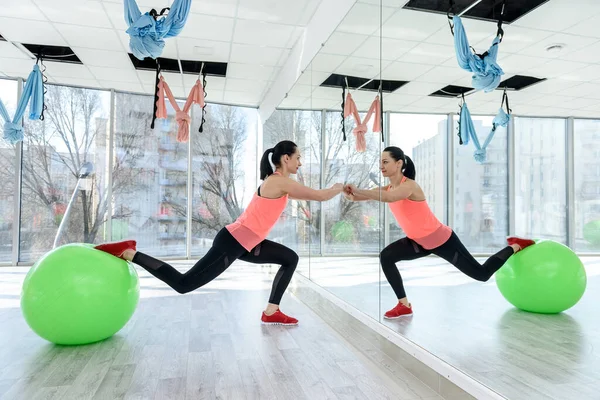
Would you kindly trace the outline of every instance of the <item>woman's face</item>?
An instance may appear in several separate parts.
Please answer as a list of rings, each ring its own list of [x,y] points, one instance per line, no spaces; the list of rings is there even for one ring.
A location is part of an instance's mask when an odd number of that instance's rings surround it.
[[[398,172],[399,168],[401,170],[403,163],[402,161],[397,161],[393,159],[389,152],[383,152],[381,158],[380,170],[381,170],[383,176],[386,177],[394,176]]]
[[[301,160],[301,156],[300,152],[297,147],[295,151],[291,156],[285,155],[281,159],[282,164],[283,164],[287,171],[291,174],[296,174],[298,170],[302,165]]]

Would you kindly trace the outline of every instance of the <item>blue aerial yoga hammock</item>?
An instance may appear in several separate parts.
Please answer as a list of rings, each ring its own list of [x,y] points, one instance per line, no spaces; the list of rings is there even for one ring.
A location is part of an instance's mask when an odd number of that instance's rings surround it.
[[[504,73],[502,69],[497,62],[498,50],[498,46],[504,36],[504,32],[502,28],[502,19],[504,12],[505,3],[503,1],[502,8],[497,25],[498,27],[497,34],[488,50],[482,54],[477,54],[471,50],[461,18],[455,14],[452,18],[452,23],[449,23],[454,39],[455,50],[458,64],[462,69],[473,73],[472,80],[472,84],[475,89],[490,92],[497,88]],[[450,0],[450,11],[454,10],[454,1]],[[450,20],[450,12],[449,10],[448,17]]]
[[[191,5],[191,0],[175,0],[170,8],[163,8],[160,13],[153,9],[149,12],[142,14],[134,0],[124,0],[125,20],[129,27],[126,32],[130,37],[130,48],[134,56],[141,60],[147,57],[155,59],[161,55],[165,44],[163,39],[176,36],[180,33],[183,28],[188,17]],[[164,17],[165,10],[169,10],[168,15]]]
[[[467,145],[472,138],[475,147],[474,158],[478,163],[484,163],[487,158],[487,148],[493,138],[495,132],[498,127],[506,127],[510,119],[511,109],[509,108],[508,97],[505,89],[503,96],[501,106],[497,114],[492,121],[492,128],[482,147],[480,143],[469,111],[463,95],[463,102],[460,113],[459,122],[459,130],[458,134],[459,138],[459,144],[463,145]],[[503,109],[504,104],[506,104],[506,113]]]
[[[0,115],[4,120],[4,139],[13,144],[23,140],[23,134],[22,119],[29,102],[30,108],[29,119],[33,120],[38,119],[42,116],[44,104],[44,93],[43,78],[39,66],[35,64],[32,71],[27,78],[26,83],[17,107],[13,120],[11,122],[8,112],[0,99]]]

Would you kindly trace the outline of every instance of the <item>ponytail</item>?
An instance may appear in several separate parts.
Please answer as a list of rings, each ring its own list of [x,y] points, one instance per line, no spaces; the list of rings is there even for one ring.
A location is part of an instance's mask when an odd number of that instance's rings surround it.
[[[272,160],[273,164],[277,167],[281,167],[281,158],[285,155],[292,156],[296,152],[297,146],[293,141],[285,140],[278,143],[272,148],[266,150],[262,157],[260,165],[260,179],[263,180],[274,173],[274,171],[269,160],[269,154],[273,152]]]
[[[389,153],[392,158],[396,161],[403,161],[403,165],[402,170],[403,175],[409,179],[414,180],[416,175],[416,171],[415,166],[412,160],[409,156],[405,155],[403,151],[399,148],[395,146],[388,146],[383,151]]]
[[[407,177],[409,179],[414,180],[416,175],[415,165],[414,164],[412,160],[409,156],[405,156],[405,162],[403,168],[403,175]]]
[[[260,179],[262,180],[266,179],[266,177],[273,174],[274,173],[273,169],[269,160],[269,154],[274,152],[274,148],[270,148],[265,151],[261,159],[260,166]]]

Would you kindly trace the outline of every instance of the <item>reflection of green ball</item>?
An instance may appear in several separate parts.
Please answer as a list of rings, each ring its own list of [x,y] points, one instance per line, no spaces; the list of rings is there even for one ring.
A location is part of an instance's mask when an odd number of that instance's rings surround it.
[[[593,245],[600,245],[600,220],[596,220],[588,222],[584,225],[583,230],[583,236],[586,241]]]
[[[133,314],[139,299],[139,281],[136,271],[130,263],[101,251],[95,249],[90,244],[69,244],[57,248],[44,255],[31,269],[27,275],[23,284],[21,298],[21,309],[26,321],[33,331],[43,338],[53,343],[67,345],[87,344],[105,339],[115,334],[126,324]]]
[[[496,274],[496,283],[503,296],[516,307],[526,311],[549,314],[562,312],[576,304],[583,295],[586,287],[587,279],[585,269],[580,259],[571,249],[557,242],[549,240],[542,240],[512,256],[507,262]]]
[[[332,230],[332,234],[334,241],[339,242],[345,242],[343,243],[350,242],[353,238],[354,228],[350,222],[346,221],[338,221],[333,225]]]

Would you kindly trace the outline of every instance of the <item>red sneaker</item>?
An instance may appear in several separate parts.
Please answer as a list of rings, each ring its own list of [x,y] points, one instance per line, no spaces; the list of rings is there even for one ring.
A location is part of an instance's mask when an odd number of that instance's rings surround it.
[[[261,320],[263,324],[282,325],[298,325],[298,320],[294,318],[288,316],[283,313],[278,309],[276,312],[269,316],[263,312],[262,315]]]
[[[129,249],[136,250],[136,241],[132,240],[128,240],[126,241],[116,242],[101,244],[94,247],[94,248],[108,253],[116,257],[120,258],[125,251]]]
[[[509,246],[510,245],[516,244],[520,246],[522,251],[525,248],[535,244],[535,241],[531,240],[532,239],[527,239],[515,236],[512,236],[507,238],[507,242]]]
[[[389,319],[396,319],[405,316],[410,316],[414,313],[412,311],[412,306],[409,307],[399,302],[394,308],[388,311],[384,314],[384,318]]]

